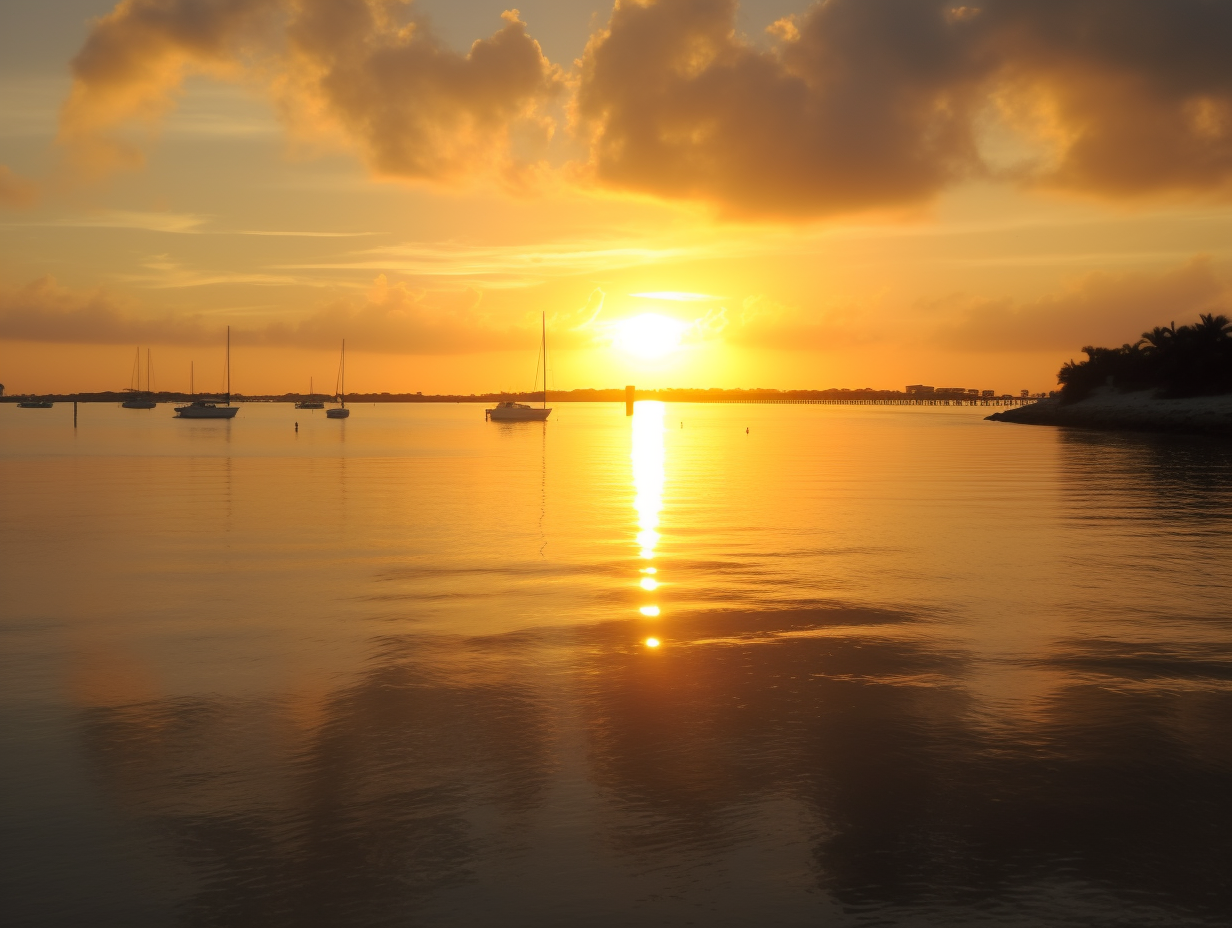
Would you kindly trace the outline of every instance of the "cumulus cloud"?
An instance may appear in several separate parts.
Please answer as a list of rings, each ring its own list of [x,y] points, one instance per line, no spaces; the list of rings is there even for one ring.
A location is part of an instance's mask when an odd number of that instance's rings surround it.
[[[32,206],[38,198],[38,189],[35,183],[16,174],[5,165],[0,164],[0,207],[15,208],[22,208]]]
[[[1232,29],[1232,4],[1195,0],[988,0],[975,7],[931,0],[825,0],[801,16],[778,21],[768,31],[776,41],[769,49],[751,43],[735,29],[736,0],[661,0],[617,3],[607,27],[592,38],[583,57],[574,113],[577,126],[591,140],[591,168],[600,183],[664,197],[705,199],[732,213],[814,215],[918,201],[961,179],[994,173],[980,149],[990,124],[1017,132],[1024,150],[1012,174],[1016,179],[1120,196],[1171,190],[1225,190],[1232,184],[1232,56],[1226,53]]]
[[[562,79],[513,10],[503,14],[500,30],[474,43],[465,54],[449,50],[436,39],[426,22],[407,13],[407,4],[398,0],[124,0],[95,24],[73,64],[74,86],[62,112],[60,137],[80,167],[101,172],[139,163],[142,149],[129,130],[134,126],[152,126],[172,105],[186,75],[204,73],[263,85],[295,128],[315,133],[337,133],[356,147],[376,173],[391,176],[453,183],[490,170],[512,176],[526,167],[512,153],[511,138],[545,140],[554,128],[541,109],[559,90]]]
[[[538,342],[538,318],[510,324],[491,319],[480,311],[480,292],[472,290],[430,296],[403,283],[390,283],[382,274],[362,298],[337,300],[322,306],[294,322],[270,322],[263,325],[232,325],[232,340],[237,344],[311,348],[334,348],[344,336],[356,350],[388,353],[429,355],[524,349]],[[47,276],[17,289],[0,289],[0,338],[8,340],[82,344],[220,344],[224,325],[215,318],[168,313],[161,315],[146,313],[100,290],[81,293],[62,286]],[[602,301],[601,295],[587,303],[592,312]]]

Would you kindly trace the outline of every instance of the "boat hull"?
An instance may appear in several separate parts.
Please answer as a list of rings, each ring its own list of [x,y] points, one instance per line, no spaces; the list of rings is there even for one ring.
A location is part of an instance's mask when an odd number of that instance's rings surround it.
[[[552,408],[507,408],[497,407],[486,411],[487,417],[493,421],[545,421],[552,412]]]
[[[186,406],[175,408],[175,417],[189,419],[232,419],[238,412],[240,408],[229,406]]]
[[[324,403],[316,402],[300,402],[295,404],[295,409],[324,409],[325,407]]]
[[[344,408],[334,408],[327,410],[326,414],[328,418],[335,419],[343,419],[348,418],[350,414],[350,409]]]
[[[151,400],[130,400],[121,404],[123,408],[134,409],[156,409],[157,403]]]
[[[20,408],[52,408],[54,404],[51,402],[20,402],[16,405]]]

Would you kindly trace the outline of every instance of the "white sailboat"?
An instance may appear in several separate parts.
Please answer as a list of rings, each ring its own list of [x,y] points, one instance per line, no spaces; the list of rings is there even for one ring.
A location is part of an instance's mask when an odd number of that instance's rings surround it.
[[[130,387],[131,397],[121,404],[123,408],[136,409],[154,409],[158,405],[152,397],[152,392],[150,384],[150,349],[147,349],[146,368],[146,389],[142,395],[141,385],[140,354],[139,346],[136,351],[134,366],[134,379]]]
[[[338,380],[338,396],[340,403],[340,407],[328,409],[325,415],[329,418],[342,419],[348,418],[350,414],[350,410],[345,407],[345,338],[342,342]]]
[[[225,405],[219,406],[216,401],[204,398],[200,399],[194,399],[189,405],[175,407],[175,414],[177,418],[194,419],[227,419],[234,418],[240,408],[231,406],[230,371],[230,359],[229,355],[230,339],[230,326],[227,330],[226,353],[226,390]]]
[[[546,341],[546,315],[541,313],[541,323],[542,335],[541,352],[543,364],[543,399],[541,408],[514,402],[502,402],[493,408],[485,410],[485,418],[494,421],[545,421],[553,409],[546,407],[547,384],[546,379],[547,360]]]

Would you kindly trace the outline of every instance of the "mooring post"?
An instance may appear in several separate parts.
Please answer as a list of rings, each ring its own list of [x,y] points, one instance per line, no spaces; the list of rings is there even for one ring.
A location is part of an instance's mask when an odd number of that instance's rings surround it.
[[[634,412],[635,390],[635,385],[626,385],[625,390],[626,416],[632,416]]]
[[[73,408],[74,412],[73,420],[74,428],[78,427],[77,426],[78,410],[78,403],[75,399]]]

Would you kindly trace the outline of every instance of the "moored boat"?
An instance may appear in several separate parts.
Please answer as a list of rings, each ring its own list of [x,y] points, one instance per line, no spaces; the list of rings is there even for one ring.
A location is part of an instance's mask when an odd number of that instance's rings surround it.
[[[232,419],[239,411],[238,407],[232,407],[230,403],[231,394],[230,387],[230,359],[229,355],[230,335],[230,326],[227,330],[226,353],[226,388],[225,405],[219,406],[216,401],[204,398],[200,399],[194,399],[189,405],[175,407],[175,417],[187,419]]]
[[[541,314],[542,337],[541,352],[543,371],[543,397],[542,406],[538,408],[525,404],[509,401],[498,403],[495,407],[485,410],[485,420],[510,422],[521,421],[545,421],[552,412],[551,408],[546,407],[547,382],[546,316]]]
[[[338,398],[340,403],[339,407],[327,410],[326,415],[328,418],[339,419],[349,418],[350,410],[345,407],[345,339],[343,339],[341,348],[340,363],[338,381]]]

